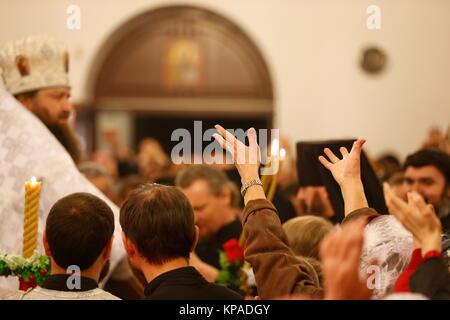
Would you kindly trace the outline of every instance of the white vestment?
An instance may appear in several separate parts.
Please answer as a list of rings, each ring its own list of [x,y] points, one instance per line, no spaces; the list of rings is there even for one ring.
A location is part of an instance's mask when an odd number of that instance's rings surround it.
[[[97,288],[91,290],[78,292],[62,291],[52,290],[46,289],[39,287],[25,291],[17,291],[3,297],[3,300],[119,300],[121,299],[101,289]]]
[[[79,172],[71,157],[65,149],[41,121],[18,102],[13,96],[0,86],[0,250],[8,254],[22,254],[24,196],[25,194],[24,183],[34,176],[42,182],[41,194],[39,204],[38,252],[44,254],[42,239],[46,218],[52,205],[59,199],[69,194],[77,192],[89,192],[105,200],[114,213],[115,221],[114,241],[111,256],[111,271],[125,255],[121,239],[121,228],[119,222],[119,208],[114,204]],[[0,288],[18,289],[18,279],[14,277],[0,277]]]

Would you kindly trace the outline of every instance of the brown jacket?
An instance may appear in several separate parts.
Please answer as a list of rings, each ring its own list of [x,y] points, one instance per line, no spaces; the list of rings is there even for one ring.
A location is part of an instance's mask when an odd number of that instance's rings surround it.
[[[298,259],[290,248],[275,207],[267,199],[256,199],[248,202],[244,209],[243,216],[243,225],[246,238],[245,258],[251,265],[253,269],[258,290],[258,294],[261,299],[272,299],[294,294],[300,294],[310,296],[317,298],[323,298],[324,293],[323,289],[314,285],[313,276],[308,273],[309,268],[302,261]],[[344,222],[363,216],[368,216],[377,215],[375,210],[367,208],[363,208],[354,211],[348,215]]]

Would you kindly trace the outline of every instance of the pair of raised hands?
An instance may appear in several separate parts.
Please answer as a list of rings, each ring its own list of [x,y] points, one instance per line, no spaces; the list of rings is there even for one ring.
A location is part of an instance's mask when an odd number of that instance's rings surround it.
[[[408,200],[407,202],[395,195],[387,184],[384,184],[384,191],[387,205],[390,213],[394,216],[401,222],[403,226],[413,234],[416,246],[420,246],[425,253],[429,250],[439,250],[441,247],[441,237],[442,229],[440,221],[436,215],[431,204],[426,204],[423,198],[418,194],[413,192],[407,194]],[[355,188],[347,188],[346,185],[361,185],[360,168],[360,158],[362,147],[367,140],[359,139],[354,143],[350,152],[344,147],[339,148],[343,159],[338,158],[330,149],[325,148],[324,153],[329,157],[320,156],[318,160],[331,172],[335,180],[341,187],[345,202],[352,202],[352,209],[358,209],[364,202],[359,201],[362,199],[352,199],[352,194],[346,194],[346,190],[353,194],[362,191]],[[218,134],[213,135],[220,145],[230,153],[241,176],[243,182],[259,177],[258,173],[260,162],[260,151],[257,142],[256,131],[252,128],[248,130],[249,146],[247,147],[233,135],[217,124]],[[359,198],[364,197],[363,190]]]
[[[219,133],[212,136],[217,140],[221,147],[230,153],[243,182],[259,177],[258,171],[260,166],[261,158],[260,149],[257,142],[256,130],[252,127],[246,132],[249,140],[249,146],[247,146],[236,138],[234,135],[227,131],[221,125],[215,126]],[[361,139],[355,141],[350,152],[343,146],[340,150],[343,158],[339,159],[329,148],[324,149],[325,154],[329,157],[329,160],[322,156],[319,157],[319,161],[330,171],[339,185],[341,185],[349,181],[360,179],[360,154],[365,140]]]

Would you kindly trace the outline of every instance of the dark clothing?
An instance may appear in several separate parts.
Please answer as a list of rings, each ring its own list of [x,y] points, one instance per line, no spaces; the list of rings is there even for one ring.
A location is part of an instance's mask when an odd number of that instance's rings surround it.
[[[450,234],[450,214],[446,216],[441,218],[440,220],[442,225],[442,229],[444,233]]]
[[[243,297],[231,290],[223,286],[208,282],[194,267],[188,266],[169,271],[160,275],[147,284],[144,291],[145,297],[144,299],[153,300],[242,300]]]
[[[57,274],[55,275],[50,275],[45,281],[41,287],[48,290],[65,291],[77,292],[86,291],[92,290],[98,287],[98,285],[96,281],[90,278],[80,276],[80,288],[76,288],[70,289],[68,286],[68,279],[70,284],[74,283],[70,279],[69,281],[69,277],[73,277],[73,275],[65,274]]]
[[[238,218],[231,223],[221,228],[215,236],[211,239],[207,241],[199,241],[195,251],[198,256],[202,261],[215,267],[216,268],[221,269],[219,261],[219,250],[223,250],[223,244],[229,240],[233,238],[239,239],[242,231],[242,224]]]
[[[355,139],[349,140],[311,141],[299,142],[296,144],[297,150],[297,170],[299,177],[299,186],[325,186],[331,203],[333,207],[335,214],[330,220],[334,223],[341,223],[345,217],[344,210],[344,203],[340,187],[333,177],[330,171],[326,168],[317,160],[319,156],[324,154],[324,148],[328,148],[335,154],[340,154],[340,147],[345,147],[350,151]],[[377,212],[382,213],[388,212],[385,203],[384,196],[382,187],[364,151],[362,151],[360,162],[361,177],[369,207],[374,208]]]
[[[280,185],[277,185],[277,187],[272,202],[275,207],[277,210],[278,215],[282,224],[288,220],[298,216],[291,202],[287,196],[283,191]]]
[[[409,285],[412,292],[421,293],[433,300],[437,299],[439,300],[443,299],[450,300],[450,276],[448,268],[442,259],[438,257],[432,257],[434,258],[427,259],[420,265],[412,275],[409,281]]]
[[[419,293],[431,299],[450,299],[450,275],[446,264],[442,258],[442,254],[436,251],[430,251],[422,257],[421,249],[415,249],[413,253],[409,264],[405,271],[401,274],[397,280],[394,288],[394,292],[410,292]]]
[[[295,209],[289,199],[287,195],[283,192],[282,188],[278,185],[275,192],[272,202],[276,209],[281,222],[282,224],[288,220],[297,216]],[[231,170],[226,170],[225,172],[230,180],[234,182],[239,189],[242,185],[241,180],[239,173],[235,167]],[[244,208],[244,201],[241,196],[241,208]]]

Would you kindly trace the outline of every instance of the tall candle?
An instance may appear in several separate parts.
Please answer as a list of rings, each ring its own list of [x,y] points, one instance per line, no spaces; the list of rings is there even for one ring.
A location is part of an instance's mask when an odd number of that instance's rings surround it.
[[[270,186],[273,181],[273,174],[268,173],[273,170],[273,167],[275,163],[279,150],[279,140],[275,138],[272,142],[271,147],[271,155],[268,159],[267,164],[263,172],[262,180],[263,186],[264,191],[266,195],[270,188]]]
[[[30,181],[25,182],[25,193],[24,216],[23,246],[22,254],[24,258],[28,258],[32,256],[37,247],[38,230],[39,210],[39,201],[41,186],[41,182],[38,182],[34,176]]]
[[[280,155],[278,165],[278,169],[272,180],[272,184],[271,184],[269,192],[267,198],[270,201],[272,201],[274,197],[277,185],[277,183],[278,175],[281,170],[284,159],[286,155],[286,153],[284,149],[281,149],[280,151]]]

